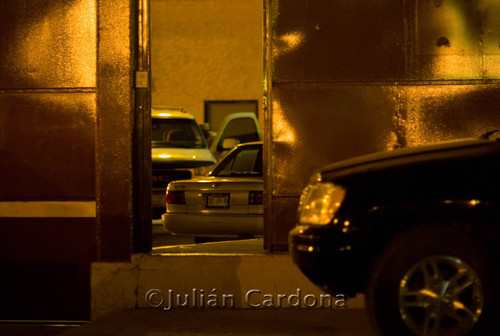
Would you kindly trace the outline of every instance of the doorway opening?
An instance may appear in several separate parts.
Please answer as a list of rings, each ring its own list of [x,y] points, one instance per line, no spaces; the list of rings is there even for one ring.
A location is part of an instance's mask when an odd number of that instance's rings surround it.
[[[189,157],[174,162],[174,155],[181,151],[174,148],[174,143],[163,141],[165,146],[170,146],[170,153],[166,150],[155,158],[155,144],[152,148],[153,185],[155,180],[155,171],[160,172],[156,180],[161,179],[165,190],[168,183],[177,181],[176,175],[186,178],[186,174],[179,174],[179,170],[191,173],[190,177],[202,176],[211,170],[216,162],[238,143],[247,142],[238,133],[247,132],[240,126],[240,132],[227,132],[228,139],[216,137],[224,133],[220,128],[226,115],[243,112],[253,114],[251,121],[238,120],[234,125],[245,125],[256,124],[255,134],[247,137],[248,141],[261,140],[261,123],[257,117],[262,114],[263,80],[263,16],[261,0],[238,1],[222,0],[192,1],[174,0],[150,0],[151,38],[151,109],[169,109],[181,111],[188,117],[195,120],[203,134],[205,143],[216,161],[208,165],[208,158],[203,165],[193,162],[202,155],[192,152]],[[168,230],[160,216],[153,216],[152,235],[152,247],[174,246],[204,241],[215,241],[255,237],[244,232],[234,237],[220,236],[215,228],[212,237],[205,232],[200,238],[194,228],[191,233],[173,234]],[[202,207],[201,213],[217,213],[221,217],[237,200],[225,190],[204,194],[192,209]],[[256,190],[247,190],[246,202],[262,202],[262,192],[250,193]],[[175,204],[178,200],[171,195],[172,208],[189,207],[190,196],[183,200],[189,204]],[[248,213],[262,205],[246,204]],[[211,202],[221,202],[220,208],[209,209],[220,205]],[[185,141],[180,146],[192,146]],[[211,146],[215,138],[218,146]],[[166,213],[167,195],[164,197]],[[216,219],[216,225],[222,220]]]

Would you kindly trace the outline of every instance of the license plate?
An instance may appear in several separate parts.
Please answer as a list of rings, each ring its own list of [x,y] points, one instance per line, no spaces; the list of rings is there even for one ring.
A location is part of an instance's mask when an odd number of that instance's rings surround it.
[[[230,197],[229,194],[207,194],[207,200],[206,207],[209,208],[229,208],[229,201]]]

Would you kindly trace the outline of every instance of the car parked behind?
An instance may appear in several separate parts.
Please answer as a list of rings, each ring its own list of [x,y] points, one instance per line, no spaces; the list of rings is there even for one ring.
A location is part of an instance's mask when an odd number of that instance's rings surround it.
[[[262,142],[251,142],[236,146],[221,159],[207,176],[202,176],[187,180],[176,181],[169,183],[166,192],[166,212],[162,217],[165,229],[172,234],[196,237],[198,242],[211,238],[244,238],[259,237],[263,235],[263,205]]]
[[[359,293],[365,293],[367,310],[379,335],[489,335],[494,330],[499,307],[500,205],[500,142],[487,134],[481,138],[447,142],[364,156],[326,166],[316,172],[302,194],[298,214],[298,225],[289,233],[290,250],[293,260],[310,280],[328,292],[353,296]]]
[[[181,179],[188,179],[196,175],[202,175],[208,173],[216,161],[207,145],[203,134],[193,115],[185,112],[182,108],[160,107],[154,107],[151,112],[152,122],[152,143],[151,147],[152,163],[152,206],[153,220],[160,219],[165,210],[164,196],[166,188],[169,182]]]
[[[261,131],[257,117],[254,112],[236,112],[228,115],[223,119],[218,131],[214,137],[208,140],[211,151],[215,158],[219,159],[237,144],[250,142],[261,141],[262,139]]]

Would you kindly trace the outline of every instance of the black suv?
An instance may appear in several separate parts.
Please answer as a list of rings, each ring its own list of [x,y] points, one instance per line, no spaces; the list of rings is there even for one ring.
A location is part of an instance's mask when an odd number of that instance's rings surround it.
[[[295,263],[312,282],[331,293],[353,296],[360,292],[365,294],[367,309],[378,333],[382,335],[486,335],[498,314],[500,281],[498,272],[500,245],[500,141],[491,138],[492,132],[480,138],[466,139],[364,156],[326,166],[316,172],[301,196],[298,215],[298,225],[289,233],[290,252]]]

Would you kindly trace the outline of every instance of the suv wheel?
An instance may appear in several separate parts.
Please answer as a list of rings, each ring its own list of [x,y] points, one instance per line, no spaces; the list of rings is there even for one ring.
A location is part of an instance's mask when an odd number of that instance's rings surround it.
[[[382,335],[449,335],[484,334],[490,319],[498,295],[496,287],[497,276],[493,272],[495,266],[491,259],[491,255],[484,245],[474,238],[462,232],[450,228],[425,226],[417,228],[398,237],[384,250],[375,262],[366,295],[366,304],[368,312],[378,332]]]

